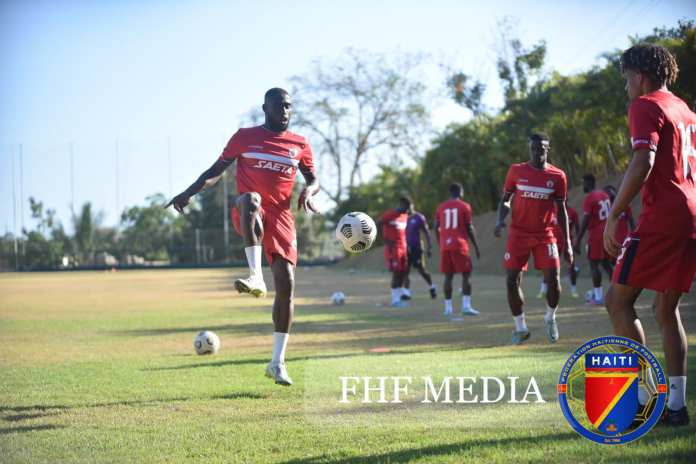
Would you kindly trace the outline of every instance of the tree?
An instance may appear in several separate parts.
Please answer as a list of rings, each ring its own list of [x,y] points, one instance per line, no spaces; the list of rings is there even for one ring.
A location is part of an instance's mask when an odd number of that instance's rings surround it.
[[[162,194],[156,194],[146,198],[147,206],[136,206],[129,208],[122,213],[120,225],[122,230],[119,242],[122,253],[126,253],[141,256],[148,260],[169,260],[168,248],[170,244],[175,220],[174,213],[169,209],[163,209],[168,199]]]
[[[312,143],[318,158],[324,163],[320,172],[323,191],[338,205],[363,178],[364,173],[387,160],[402,161],[409,156],[416,157],[429,130],[428,110],[425,101],[425,87],[416,77],[418,66],[424,61],[421,55],[379,54],[349,49],[336,61],[318,60],[307,73],[291,78],[295,109],[295,127],[306,132]]]

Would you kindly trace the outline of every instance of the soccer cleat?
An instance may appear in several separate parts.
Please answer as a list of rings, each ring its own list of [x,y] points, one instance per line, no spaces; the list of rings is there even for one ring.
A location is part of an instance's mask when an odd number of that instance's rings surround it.
[[[400,298],[402,299],[400,300],[411,300],[411,296],[406,294],[402,294]]]
[[[558,328],[555,319],[550,320],[545,320],[545,328],[547,337],[550,343],[554,343],[558,340],[559,336]]]
[[[235,280],[234,285],[235,289],[240,293],[248,293],[258,298],[266,295],[267,289],[262,277],[250,277],[245,279],[241,278]]]
[[[546,293],[544,291],[540,290],[538,294],[536,296],[537,299],[543,299],[545,297]]]
[[[571,294],[572,298],[576,298],[575,299],[579,298],[579,293],[575,290],[571,289]]]
[[[512,344],[514,345],[518,345],[522,344],[525,340],[529,339],[531,334],[530,334],[529,330],[525,330],[527,331],[513,331],[512,338]]]
[[[437,293],[435,288],[430,288],[430,293],[431,299],[436,299],[437,297]]]
[[[286,366],[284,363],[269,363],[266,368],[265,376],[274,380],[276,384],[284,386],[291,386],[293,382],[292,381],[288,374]]]
[[[405,302],[407,301],[399,300],[401,301],[394,301],[391,303],[391,307],[400,308],[407,308],[408,306],[409,305]]]
[[[689,418],[688,411],[686,406],[685,406],[678,410],[672,410],[667,407],[666,406],[662,417],[659,424],[676,427],[688,425],[690,421]]]
[[[471,307],[467,308],[462,308],[462,312],[461,310],[462,315],[472,316],[476,316],[480,315],[480,312],[477,310]]]

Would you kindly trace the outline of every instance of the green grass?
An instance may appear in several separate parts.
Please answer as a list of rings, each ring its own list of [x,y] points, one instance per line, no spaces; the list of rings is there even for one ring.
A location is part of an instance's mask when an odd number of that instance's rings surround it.
[[[562,340],[550,346],[543,335],[543,303],[535,298],[536,276],[526,278],[528,324],[534,333],[529,344],[519,347],[508,346],[512,326],[500,276],[474,276],[474,303],[483,316],[449,323],[440,316],[441,300],[431,301],[419,276],[412,276],[416,298],[408,310],[386,308],[388,275],[379,271],[351,274],[343,268],[299,268],[295,324],[290,340],[288,364],[296,385],[283,389],[262,376],[271,344],[270,298],[258,300],[233,293],[231,281],[244,270],[195,270],[92,272],[0,275],[0,462],[284,462],[288,463],[343,462],[563,462],[690,462],[696,450],[694,425],[676,430],[654,429],[640,441],[618,447],[599,446],[577,436],[566,423],[555,400],[554,388],[563,363],[573,348],[589,338],[611,332],[604,309],[586,308],[564,294],[558,318]],[[528,378],[534,375],[548,403],[525,405],[420,404],[424,374],[440,380],[443,376],[518,376],[526,382],[517,388],[520,396]],[[340,404],[340,375],[411,375],[415,381],[404,404]],[[214,330],[222,340],[221,353],[202,358],[193,354],[192,339],[200,329]],[[643,296],[639,310],[649,334],[649,345],[662,360],[659,337],[649,309],[650,295]],[[694,295],[686,296],[682,310],[692,351],[696,344]],[[329,306],[328,296],[338,289],[349,295],[346,307]],[[696,412],[696,393],[691,380],[688,406]],[[696,364],[690,359],[690,379],[696,379]]]

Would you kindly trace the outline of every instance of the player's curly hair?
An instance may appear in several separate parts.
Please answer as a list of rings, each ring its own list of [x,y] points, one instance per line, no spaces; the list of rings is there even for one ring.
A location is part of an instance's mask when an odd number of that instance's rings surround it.
[[[664,47],[649,43],[639,43],[624,51],[620,59],[621,71],[623,72],[628,69],[647,75],[659,86],[672,84],[676,81],[679,69],[676,61],[673,55]]]

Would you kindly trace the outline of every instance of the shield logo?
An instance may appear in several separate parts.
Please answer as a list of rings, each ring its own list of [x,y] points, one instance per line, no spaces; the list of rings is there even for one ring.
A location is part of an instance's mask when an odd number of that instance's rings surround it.
[[[585,410],[588,418],[595,428],[605,435],[616,435],[627,429],[634,420],[638,407],[638,371],[639,367],[637,355],[633,354],[601,353],[590,353],[585,355]]]

